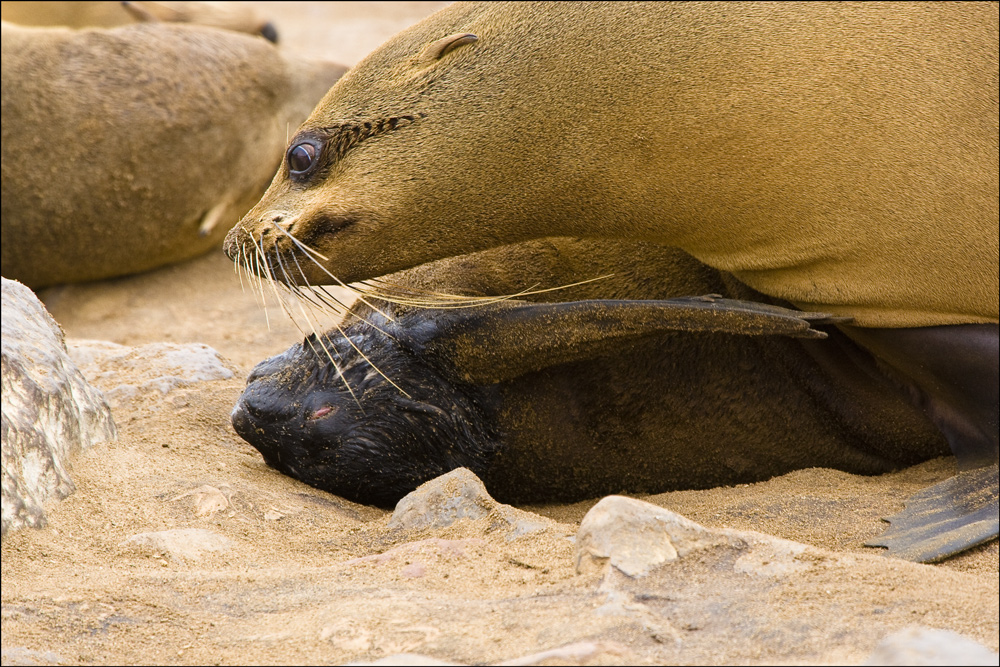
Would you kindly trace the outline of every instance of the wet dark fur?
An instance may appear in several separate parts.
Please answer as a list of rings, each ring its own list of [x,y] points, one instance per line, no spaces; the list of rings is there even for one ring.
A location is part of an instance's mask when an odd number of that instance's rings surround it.
[[[363,323],[351,331],[353,343],[399,386],[393,386],[364,360],[345,338],[335,333],[324,335],[322,345],[314,334],[285,352],[258,364],[248,378],[248,386],[231,415],[236,432],[258,449],[270,466],[306,483],[356,501],[387,507],[423,482],[461,466],[483,475],[499,445],[483,406],[496,401],[495,391],[473,387],[456,388],[414,355]],[[344,375],[338,373],[323,347],[331,353]],[[330,408],[330,412],[315,418],[322,408]]]
[[[398,309],[394,323],[368,310],[366,322],[354,320],[344,330],[371,361],[411,396],[405,396],[378,373],[336,331],[323,336],[354,393],[353,397],[314,337],[256,366],[233,413],[233,426],[273,467],[306,483],[359,502],[389,507],[417,485],[455,467],[466,466],[482,478],[493,495],[504,502],[571,501],[619,492],[653,492],[751,482],[800,468],[820,466],[873,475],[948,453],[946,441],[926,416],[909,401],[904,390],[878,368],[872,356],[834,328],[827,340],[812,341],[771,336],[747,337],[725,334],[668,333],[629,345],[596,359],[561,364],[494,384],[477,385],[457,380],[448,360],[419,354],[414,348],[456,311]],[[607,294],[621,290],[647,299],[714,290],[735,298],[765,298],[674,251],[637,246],[605,247],[601,255],[589,255],[568,243],[548,254],[532,249],[504,253],[457,260],[425,273],[408,272],[409,278],[470,286],[471,277],[501,292],[519,289],[501,274],[530,260],[537,269],[549,262],[555,271],[584,259],[598,271],[611,267],[614,250],[638,268],[619,278],[593,284],[592,290]],[[669,262],[684,279],[664,276],[654,268]],[[562,296],[566,298],[591,298],[584,286]],[[526,281],[558,282],[559,276],[525,276]],[[333,409],[319,418],[310,418],[326,405]]]

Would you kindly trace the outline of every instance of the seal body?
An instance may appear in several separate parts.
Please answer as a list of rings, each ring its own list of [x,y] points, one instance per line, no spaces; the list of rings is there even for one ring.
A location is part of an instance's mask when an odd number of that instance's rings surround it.
[[[113,1],[4,1],[0,15],[4,21],[23,25],[42,26],[63,26],[75,28],[92,27],[115,27],[143,21],[155,21],[191,23],[263,36],[273,42],[277,42],[277,31],[273,24],[259,15],[253,7],[240,2],[156,1],[117,2]]]
[[[824,466],[870,475],[948,453],[944,437],[866,352],[833,328],[830,340],[803,340],[773,336],[754,337],[724,333],[659,332],[613,345],[597,356],[577,352],[577,358],[495,378],[463,379],[462,353],[431,354],[428,344],[468,310],[429,310],[392,307],[393,322],[362,306],[342,331],[311,338],[256,366],[233,413],[233,427],[277,469],[313,485],[359,502],[390,506],[421,483],[461,465],[477,472],[494,496],[507,502],[573,501],[619,492],[651,492],[752,482],[803,467]],[[710,291],[732,297],[766,299],[679,251],[646,244],[612,244],[560,239],[505,248],[434,264],[393,277],[393,282],[420,287],[448,285],[451,290],[487,295],[562,284],[573,269],[616,274],[611,278],[546,294],[568,300],[625,294],[649,300]],[[540,354],[535,343],[520,335],[514,355],[526,360]],[[502,315],[484,315],[483,327],[492,330],[509,326]]]
[[[231,223],[252,206],[267,185],[280,158],[289,128],[297,125],[346,68],[331,63],[300,61],[284,55],[265,40],[229,31],[190,25],[147,23],[108,29],[30,28],[4,23],[2,71],[2,261],[4,274],[37,289],[51,284],[92,280],[137,272],[195,256],[217,246]]]
[[[998,8],[997,4],[785,3],[456,3],[392,38],[337,83],[289,143],[285,161],[265,195],[228,235],[225,248],[233,259],[255,254],[269,273],[288,283],[316,284],[367,279],[449,257],[544,237],[579,237],[676,247],[765,298],[853,320],[838,326],[945,436],[963,471],[998,465],[1000,242],[998,231]],[[974,539],[958,538],[966,546],[997,536],[997,525],[973,513],[959,517],[958,524],[985,526]],[[990,501],[980,509],[994,517],[999,488],[995,471],[980,495]],[[940,508],[978,504],[947,490],[931,494]],[[753,405],[767,405],[760,386],[747,388]],[[850,366],[844,359],[827,368],[828,379]],[[980,489],[980,479],[953,488]]]
[[[276,224],[323,255],[291,278],[316,284],[371,278],[440,258],[545,236],[608,237],[676,246],[760,292],[807,309],[848,316],[862,327],[908,327],[998,322],[997,11],[996,4],[684,3],[456,3],[392,38],[338,82],[289,144],[289,159],[262,200],[233,230],[227,247],[230,255],[256,241],[268,257],[302,255]],[[440,46],[450,34],[457,40],[454,49]],[[316,155],[306,165],[298,151]]]

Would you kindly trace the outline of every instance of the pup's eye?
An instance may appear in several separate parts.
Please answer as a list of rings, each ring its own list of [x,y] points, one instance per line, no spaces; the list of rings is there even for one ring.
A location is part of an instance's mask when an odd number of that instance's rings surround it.
[[[316,162],[317,149],[312,143],[300,143],[290,147],[287,153],[287,161],[290,174],[300,176],[310,171]]]

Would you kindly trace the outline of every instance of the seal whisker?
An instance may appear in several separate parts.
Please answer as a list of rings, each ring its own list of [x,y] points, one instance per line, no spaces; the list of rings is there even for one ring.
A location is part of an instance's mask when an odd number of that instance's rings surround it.
[[[329,302],[321,295],[317,293],[317,288],[308,281],[302,268],[294,254],[292,254],[292,258],[296,265],[302,278],[311,294],[315,295],[323,304],[325,308],[330,308],[338,315],[342,316],[347,313],[357,316],[349,306],[327,292],[325,289],[321,288],[323,293],[332,300],[334,305],[331,306]]]
[[[365,362],[382,377],[395,388],[408,398],[411,398],[410,394],[404,390],[381,370],[354,342],[350,337],[345,334],[339,323],[334,323],[334,326],[338,331]],[[308,305],[315,303],[304,292],[304,290],[290,288],[289,283],[285,283],[287,289],[295,294],[297,303],[303,316],[309,324],[313,332],[316,333],[316,328],[312,321],[309,317],[302,305],[304,303]],[[365,322],[385,335],[396,340],[382,328],[367,320],[358,316],[352,312],[359,319],[364,319]],[[289,278],[279,254],[277,257],[279,266],[286,278]],[[303,279],[307,286],[311,287],[308,282],[303,275]],[[317,306],[321,313],[327,311]],[[321,345],[326,349],[326,347],[321,341]],[[310,295],[315,293],[310,290]],[[346,385],[346,377],[344,381]]]
[[[240,250],[240,259],[242,260],[241,273],[245,273],[247,281],[254,294],[255,300],[257,299],[257,295],[253,273],[251,269],[250,261],[245,242],[242,242]]]
[[[263,289],[261,282],[260,274],[251,267],[251,259],[248,252],[245,256],[247,278],[253,290],[255,300],[261,308],[266,310],[266,304],[264,297]],[[259,250],[254,242],[255,254],[253,260],[258,269],[261,257]]]
[[[309,282],[296,256],[292,253],[292,258],[298,269],[307,289],[303,290],[298,286],[286,282],[286,286],[290,291],[294,290],[296,298],[308,300],[321,312],[326,313],[331,309],[339,316],[349,314],[360,320],[364,321],[369,325],[391,339],[396,340],[390,333],[364,316],[359,315],[349,306],[332,295],[323,286],[315,287]],[[377,311],[385,318],[391,320],[383,311]],[[372,364],[373,368],[381,374],[381,371]],[[333,301],[332,307],[326,297]],[[314,297],[319,303],[313,301]]]
[[[364,321],[367,325],[375,329],[392,340],[396,340],[395,336],[387,331],[376,323],[366,317],[348,308],[346,313],[352,315],[360,321]],[[319,294],[319,291],[330,296],[322,286],[310,286],[311,290],[309,293],[316,297],[325,306],[327,301]],[[303,295],[307,300],[310,297]],[[331,296],[339,304],[340,302]]]
[[[526,296],[540,294],[575,287],[587,283],[612,277],[615,274],[607,274],[594,278],[549,288],[535,289],[538,284],[518,292],[494,297],[473,297],[469,296],[426,291],[427,294],[440,296],[440,299],[408,299],[395,295],[388,297],[381,291],[367,293],[372,299],[380,299],[395,303],[417,307],[436,308],[467,308],[490,304]],[[391,283],[386,283],[392,287],[396,287]]]
[[[285,280],[283,283],[286,289],[297,297],[295,300],[304,319],[313,333],[317,334],[317,337],[327,356],[337,369],[340,376],[362,411],[364,410],[354,393],[342,372],[333,360],[332,356],[317,331],[317,327],[304,308],[303,304],[309,305],[312,303],[301,290],[295,289],[291,289],[292,282],[279,253],[275,253],[275,258]],[[404,390],[390,378],[375,364],[371,360],[356,344],[351,338],[345,335],[338,322],[333,325],[338,331],[365,362],[390,384],[408,398],[410,398],[409,393]],[[292,321],[299,330],[304,336],[305,333],[288,310],[282,300],[282,306],[286,314]],[[269,273],[269,278],[277,296],[277,288],[273,273]],[[303,278],[308,286],[308,282],[303,274]],[[297,259],[293,256],[293,260],[297,263]],[[324,312],[321,308],[319,312]],[[308,335],[305,339],[309,340]]]
[[[374,310],[380,313],[390,321],[394,319],[388,314],[382,311],[366,300],[360,291],[344,283],[320,264],[313,260],[316,265],[339,285],[357,294],[363,303]],[[301,250],[309,256],[307,247],[288,231],[276,223],[272,221],[272,225],[284,234]]]
[[[245,288],[242,275],[242,249],[237,257],[236,261],[233,262],[234,266],[234,272],[238,278],[240,282],[241,287],[241,291],[245,294]]]
[[[273,279],[271,275],[269,262],[264,254],[262,249],[263,237],[262,232],[260,245],[255,238],[254,243],[257,250],[255,258],[258,280],[266,323],[270,332],[269,315],[267,309],[265,293],[263,283],[263,277],[266,276],[273,287]],[[275,295],[277,298],[277,293],[275,288]]]
[[[320,347],[327,358],[336,371],[338,376],[356,404],[363,414],[366,414],[364,408],[338,364],[333,358],[324,340],[325,336],[316,336],[315,340],[319,341]],[[306,335],[305,340],[316,355],[320,356],[310,337]],[[337,324],[335,326],[342,337],[347,338],[347,337]],[[338,357],[340,356],[338,351]]]

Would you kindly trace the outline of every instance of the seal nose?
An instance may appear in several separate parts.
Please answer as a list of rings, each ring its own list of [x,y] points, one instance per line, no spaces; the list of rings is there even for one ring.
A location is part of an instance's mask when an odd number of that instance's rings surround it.
[[[233,261],[238,261],[240,253],[240,244],[238,240],[239,232],[239,226],[230,229],[223,243],[223,252]]]
[[[278,43],[278,33],[275,26],[272,22],[267,22],[259,30],[260,35],[272,43]]]

